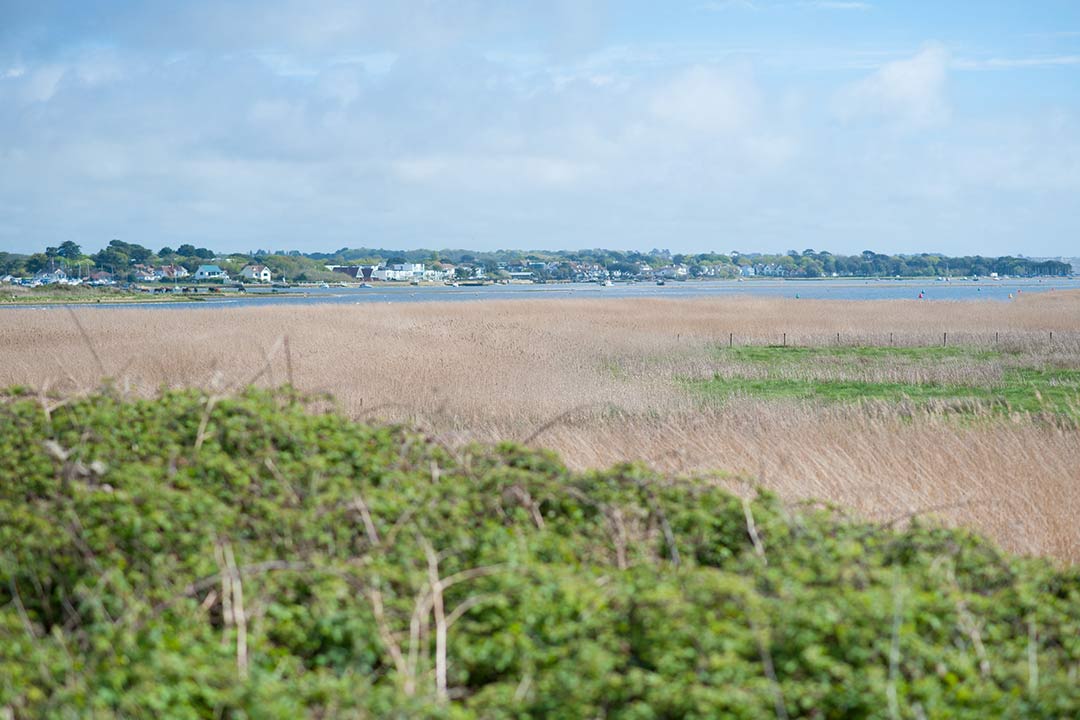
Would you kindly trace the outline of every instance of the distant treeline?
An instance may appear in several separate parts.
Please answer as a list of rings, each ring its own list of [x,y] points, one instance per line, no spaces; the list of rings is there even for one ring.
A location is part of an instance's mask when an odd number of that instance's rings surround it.
[[[987,276],[993,273],[1014,276],[1065,276],[1073,271],[1069,262],[1018,257],[950,256],[937,253],[903,254],[882,254],[867,250],[852,256],[808,249],[780,254],[745,253],[738,252],[685,254],[656,249],[646,252],[597,249],[547,251],[503,250],[485,252],[463,249],[432,249],[342,248],[332,253],[303,253],[293,250],[263,250],[219,255],[207,248],[187,244],[155,250],[136,244],[113,240],[99,252],[84,254],[80,246],[70,240],[36,254],[24,255],[0,252],[0,275],[25,276],[56,268],[86,272],[106,271],[120,277],[134,274],[137,265],[180,265],[192,272],[198,265],[213,261],[228,271],[235,271],[253,259],[268,266],[275,276],[302,281],[322,279],[328,275],[325,265],[423,263],[436,268],[440,265],[469,266],[493,271],[506,266],[533,266],[541,277],[556,279],[572,276],[572,267],[595,266],[627,277],[672,266],[685,267],[687,276],[729,277],[750,274],[786,277],[806,278],[834,276]]]
[[[704,268],[730,266],[733,275],[742,267],[767,268],[771,266],[781,270],[773,274],[794,277],[855,276],[931,276],[998,275],[1031,276],[1035,275],[1066,276],[1073,271],[1069,262],[1009,256],[996,257],[970,256],[955,257],[937,253],[903,254],[888,255],[867,250],[857,255],[845,255],[809,249],[778,254],[733,252],[729,254],[715,253],[683,254],[657,249],[646,252],[597,249],[546,251],[505,250],[482,252],[460,249],[429,250],[419,249],[406,251],[372,248],[343,248],[333,253],[307,253],[306,257],[337,263],[368,261],[380,258],[400,258],[399,262],[431,262],[435,260],[455,264],[481,264],[548,262],[568,262],[599,265],[611,271],[633,274],[634,269],[646,266],[655,270],[670,265],[688,266],[691,275],[704,274]]]

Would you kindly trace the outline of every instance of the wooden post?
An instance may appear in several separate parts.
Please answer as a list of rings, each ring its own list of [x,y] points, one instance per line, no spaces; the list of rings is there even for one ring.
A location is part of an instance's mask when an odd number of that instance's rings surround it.
[[[787,332],[783,333],[783,346],[786,347],[786,333]],[[1051,334],[1051,340],[1052,338],[1052,332]]]
[[[946,346],[947,346],[947,332],[944,332],[943,335],[943,347]]]
[[[890,346],[894,345],[893,333],[891,331],[890,334]]]
[[[836,341],[838,346],[840,343],[840,334],[841,333],[837,332]]]
[[[729,349],[732,348],[733,344],[733,333],[729,333]]]

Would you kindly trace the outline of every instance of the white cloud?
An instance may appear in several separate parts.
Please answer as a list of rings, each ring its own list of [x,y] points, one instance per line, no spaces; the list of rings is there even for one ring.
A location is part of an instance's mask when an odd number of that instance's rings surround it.
[[[547,187],[554,188],[575,186],[592,171],[586,164],[566,158],[549,155],[478,153],[471,155],[438,155],[402,158],[393,163],[393,171],[403,180],[414,183],[431,183],[449,185],[459,189],[469,189],[476,192],[491,193],[517,192]]]
[[[694,67],[679,73],[655,93],[651,100],[650,109],[654,116],[672,125],[699,132],[714,134],[731,133],[747,127],[755,119],[760,101],[758,90],[746,71],[733,71],[712,67]]]
[[[842,90],[836,99],[836,110],[842,118],[849,121],[869,117],[883,120],[890,124],[908,127],[924,127],[938,125],[947,121],[951,113],[946,91],[949,65],[949,54],[941,45],[929,45],[912,57],[885,64],[870,76]]]
[[[873,7],[870,3],[854,0],[810,0],[802,4],[809,6],[829,10],[867,10]]]
[[[1058,55],[1056,56],[1045,56],[1018,58],[962,59],[957,59],[952,63],[952,67],[961,70],[985,70],[1008,69],[1064,67],[1080,65],[1080,55]]]
[[[21,76],[23,82],[20,95],[24,103],[40,103],[47,102],[52,99],[67,71],[66,66],[59,64],[48,64],[36,68],[32,71]]]
[[[998,105],[979,99],[979,128],[964,103],[979,75],[954,74],[961,91],[950,97],[951,71],[1074,65],[1075,56],[953,58],[939,45],[902,56],[870,37],[857,47],[820,48],[810,42],[772,45],[752,33],[737,36],[744,47],[661,37],[622,46],[602,44],[605,10],[599,1],[580,16],[571,1],[522,0],[512,5],[476,0],[403,0],[397,3],[326,1],[313,10],[298,0],[271,1],[265,14],[250,0],[230,6],[195,0],[156,26],[176,34],[159,45],[141,10],[123,14],[110,50],[13,48],[0,62],[0,248],[34,250],[69,236],[89,248],[115,237],[157,246],[191,241],[222,249],[276,245],[318,250],[345,245],[617,246],[707,248],[717,242],[781,250],[796,242],[841,251],[864,248],[1015,252],[1021,237],[1077,237],[1080,218],[1070,211],[1080,187],[1080,130],[1067,86],[1035,110],[1012,99],[1023,95],[1016,85],[1000,84]],[[843,0],[713,0],[701,9],[756,9],[723,17],[724,24],[788,12],[795,19],[864,8]],[[1059,126],[1047,122],[1054,108],[1064,113]],[[841,87],[837,76],[862,79]],[[1009,235],[1027,222],[1031,232]]]
[[[707,12],[719,12],[734,9],[758,9],[757,3],[752,0],[709,0],[698,5],[698,9]]]

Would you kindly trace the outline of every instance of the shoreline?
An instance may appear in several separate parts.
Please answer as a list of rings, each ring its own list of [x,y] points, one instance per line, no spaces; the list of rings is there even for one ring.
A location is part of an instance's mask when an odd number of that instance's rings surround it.
[[[451,286],[440,283],[408,284],[387,283],[366,287],[355,283],[325,287],[310,285],[278,289],[255,288],[242,292],[230,289],[212,293],[143,293],[118,296],[83,294],[68,298],[57,293],[38,298],[28,294],[16,297],[0,291],[0,308],[41,309],[66,306],[79,307],[122,308],[137,306],[250,306],[276,303],[294,305],[342,305],[387,302],[467,302],[533,298],[586,297],[621,299],[636,297],[706,298],[765,297],[811,300],[891,300],[914,299],[936,302],[946,301],[975,302],[982,300],[1005,302],[1028,293],[1068,292],[1080,290],[1076,277],[1061,278],[1018,278],[1009,280],[943,281],[927,278],[754,278],[720,280],[697,279],[669,281],[662,286],[643,281],[615,282],[611,287],[593,283],[554,282],[550,283],[521,283]],[[918,293],[909,297],[900,292]]]

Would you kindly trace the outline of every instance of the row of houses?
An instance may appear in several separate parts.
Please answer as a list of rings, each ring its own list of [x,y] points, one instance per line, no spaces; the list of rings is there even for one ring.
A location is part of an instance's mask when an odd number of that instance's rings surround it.
[[[423,263],[397,263],[388,265],[330,265],[324,266],[331,271],[341,273],[360,282],[382,281],[397,282],[442,281],[452,278],[454,274],[454,266],[445,266],[439,269],[426,268]]]
[[[499,262],[494,265],[498,277],[521,281],[554,280],[570,280],[578,282],[593,282],[611,279],[653,279],[657,278],[682,279],[689,277],[690,271],[687,265],[675,265],[654,269],[643,263],[631,269],[609,269],[602,265],[571,261]],[[477,263],[464,263],[457,265],[441,263],[438,269],[427,268],[421,263],[397,263],[392,264],[344,265],[325,265],[328,270],[341,273],[359,282],[386,281],[394,282],[441,281],[456,279],[488,279],[490,266]]]
[[[83,277],[71,275],[62,269],[52,269],[39,272],[31,277],[17,277],[9,274],[0,277],[0,283],[5,283],[33,287],[56,284],[63,285],[100,285],[113,284],[111,273],[101,272],[95,272]]]
[[[131,275],[135,281],[140,283],[177,281],[183,279],[191,278],[195,281],[231,281],[229,274],[217,265],[200,265],[194,274],[179,265],[167,265],[156,267],[140,264],[133,267]],[[93,272],[85,276],[73,276],[60,267],[40,272],[29,278],[23,278],[7,275],[0,278],[0,282],[34,287],[53,284],[72,285],[83,284],[97,286],[117,284],[116,274],[101,270]],[[266,266],[259,264],[249,264],[242,269],[239,277],[244,281],[263,283],[272,283],[272,273]]]
[[[194,275],[180,265],[167,265],[156,268],[147,266],[135,265],[136,281],[142,282],[169,281],[191,277],[196,281],[228,281],[232,279],[227,271],[215,264],[206,264],[198,266]],[[250,264],[242,268],[239,274],[239,279],[243,281],[266,283],[272,282],[273,276],[271,271],[267,266],[260,264]]]
[[[139,282],[151,282],[169,280],[176,280],[187,278],[190,274],[188,270],[182,266],[178,265],[167,265],[156,267],[139,264],[134,266],[135,280]]]
[[[271,271],[267,266],[260,264],[248,264],[242,268],[239,274],[239,280],[244,281],[262,283],[272,283],[273,276]],[[214,264],[205,264],[199,266],[194,274],[194,281],[227,281],[231,280],[227,271]],[[166,266],[156,271],[154,276],[147,276],[146,280],[166,280],[187,277],[189,273],[183,268],[178,268],[184,274],[172,275],[168,271],[178,266]]]

